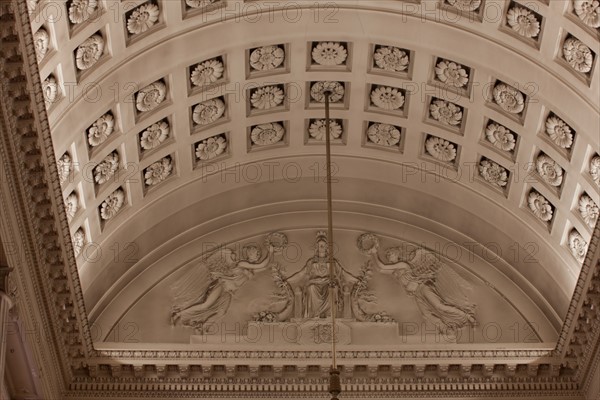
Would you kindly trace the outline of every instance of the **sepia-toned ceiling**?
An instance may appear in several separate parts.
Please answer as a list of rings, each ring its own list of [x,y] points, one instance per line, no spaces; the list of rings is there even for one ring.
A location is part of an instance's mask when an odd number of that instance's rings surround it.
[[[52,136],[85,300],[91,323],[115,324],[149,289],[203,252],[202,244],[242,242],[274,231],[322,229],[326,225],[323,87],[333,88],[332,106],[334,226],[341,230],[370,232],[415,243],[455,243],[524,293],[523,307],[535,309],[558,332],[569,303],[598,215],[600,171],[598,44],[600,36],[598,7],[587,1],[510,1],[472,0],[291,2],[203,0],[91,1],[28,1]]]

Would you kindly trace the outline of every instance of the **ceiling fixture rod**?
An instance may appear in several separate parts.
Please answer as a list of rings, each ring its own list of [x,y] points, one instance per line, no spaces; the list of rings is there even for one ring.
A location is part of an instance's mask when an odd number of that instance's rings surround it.
[[[329,107],[331,90],[324,90],[325,102],[326,151],[326,167],[327,177],[326,181],[327,187],[327,205],[328,227],[328,245],[329,281],[329,290],[331,321],[332,326],[331,337],[332,363],[330,373],[329,388],[329,392],[332,396],[331,400],[338,400],[338,396],[341,392],[340,372],[337,368],[336,355],[335,318],[336,318],[337,302],[335,271],[333,252],[332,192],[331,157],[330,122]]]

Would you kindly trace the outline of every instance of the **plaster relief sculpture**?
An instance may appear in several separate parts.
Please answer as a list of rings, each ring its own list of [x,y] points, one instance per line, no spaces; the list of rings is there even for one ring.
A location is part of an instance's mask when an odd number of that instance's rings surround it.
[[[119,188],[109,195],[102,203],[100,207],[100,215],[103,220],[108,220],[114,217],[119,211],[123,205],[125,198],[125,194],[123,190]]]
[[[600,210],[597,204],[593,201],[591,197],[586,194],[584,194],[580,197],[578,210],[586,223],[590,228],[594,228],[599,216]]]
[[[80,254],[83,247],[85,243],[85,235],[83,229],[79,228],[73,235],[72,238],[72,242],[75,256],[77,257]]]
[[[127,23],[127,28],[130,33],[135,35],[141,33],[145,32],[155,24],[158,20],[160,11],[157,5],[151,3],[147,3],[135,9],[129,17]]]
[[[401,72],[407,70],[409,63],[409,57],[406,52],[396,47],[386,46],[381,46],[376,49],[373,55],[373,59],[378,67],[384,70],[394,72]]]
[[[199,125],[207,125],[218,120],[224,115],[225,111],[225,105],[224,101],[220,98],[217,98],[205,101],[198,104],[193,108],[192,118],[195,123]]]
[[[547,222],[551,220],[553,216],[553,207],[546,198],[536,191],[532,190],[528,196],[528,204],[529,208],[533,213],[536,217],[545,222]]]
[[[436,254],[424,248],[418,248],[409,255],[405,261],[400,261],[400,250],[396,248],[386,250],[387,262],[383,262],[378,255],[378,243],[374,242],[372,247],[366,251],[371,255],[372,263],[383,273],[389,273],[404,287],[408,295],[413,297],[424,319],[436,327],[440,332],[456,336],[457,331],[464,327],[476,324],[475,313],[476,305],[470,301],[467,294],[471,289],[469,283],[447,266],[441,262]]]
[[[396,146],[400,141],[401,136],[401,132],[394,126],[390,124],[379,123],[375,123],[370,125],[367,131],[367,136],[370,141],[374,143],[382,146],[389,147]]]
[[[114,175],[118,168],[119,158],[118,152],[114,151],[103,159],[93,170],[94,179],[97,184],[102,184],[109,181]]]
[[[158,147],[168,138],[170,133],[170,129],[169,124],[165,121],[160,121],[154,124],[153,124],[147,128],[143,131],[140,140],[141,149],[148,150],[154,149]]]
[[[461,65],[451,61],[445,60],[441,60],[435,67],[436,78],[441,82],[449,86],[459,88],[466,86],[469,81],[469,76],[465,68]]]
[[[405,102],[405,98],[399,89],[394,88],[386,86],[376,86],[372,91],[370,95],[371,101],[376,107],[381,109],[388,110],[396,110],[401,109]]]
[[[113,133],[114,127],[115,122],[112,113],[108,112],[97,119],[88,129],[88,143],[90,147],[94,147],[98,146],[106,141],[109,136]]]
[[[311,90],[310,92],[312,99],[320,103],[325,103],[325,98],[324,91],[328,90],[332,92],[329,96],[330,103],[335,103],[339,102],[343,99],[345,92],[344,86],[341,82],[331,81],[323,81],[321,82],[316,82],[311,86]]]
[[[160,160],[152,164],[144,170],[144,174],[145,184],[148,186],[153,186],[159,184],[171,175],[173,166],[172,167],[172,162],[170,157],[165,157]]]
[[[103,53],[104,49],[104,40],[101,35],[95,34],[90,37],[83,42],[76,50],[76,65],[79,70],[85,70],[91,67],[99,60]]]
[[[28,12],[29,14],[33,14],[35,11],[38,5],[39,0],[27,0],[27,6]]]
[[[546,129],[546,133],[555,144],[560,147],[566,149],[570,148],[573,142],[573,135],[572,130],[568,124],[567,124],[561,119],[554,115],[550,115],[547,119],[545,125]]]
[[[34,42],[36,53],[38,63],[42,61],[46,54],[48,50],[49,44],[49,37],[48,33],[44,28],[40,28],[34,35]]]
[[[577,16],[588,26],[592,28],[600,28],[600,2],[597,0],[574,0],[573,2],[574,10]]]
[[[62,186],[65,183],[69,177],[72,167],[72,162],[70,154],[66,151],[57,161],[57,167],[59,175],[59,181]]]
[[[97,0],[72,0],[69,5],[68,11],[69,19],[73,24],[79,24],[88,20],[97,8]]]
[[[523,111],[525,106],[525,102],[523,94],[518,90],[513,87],[503,83],[497,83],[493,90],[493,98],[496,104],[498,104],[503,110],[508,112],[512,114],[518,114]]]
[[[572,254],[578,261],[583,262],[585,258],[587,251],[587,247],[588,245],[586,241],[585,241],[580,233],[573,229],[570,233],[568,240],[569,248]]]
[[[341,65],[344,64],[347,58],[347,51],[343,44],[339,42],[320,42],[313,48],[312,53],[312,60],[320,65],[329,66]]]
[[[505,168],[498,164],[490,160],[486,159],[481,159],[479,166],[479,172],[483,179],[494,186],[502,188],[506,186],[508,182],[508,172]]]
[[[563,178],[563,169],[551,158],[544,154],[538,156],[536,162],[536,166],[538,174],[542,177],[543,180],[552,186],[558,187],[562,184]]]
[[[595,156],[591,159],[589,167],[589,172],[594,182],[599,186],[600,186],[600,156]]]
[[[434,99],[431,103],[429,109],[430,116],[435,120],[445,125],[454,126],[461,125],[463,116],[462,108],[450,102],[443,100],[438,99]]]
[[[42,86],[43,94],[46,106],[46,108],[50,107],[58,98],[58,84],[54,76],[50,75],[42,82]]]
[[[589,73],[591,70],[594,58],[593,54],[589,47],[579,40],[573,37],[568,37],[563,44],[563,55],[565,59],[574,70],[581,73]]]
[[[79,202],[77,194],[73,191],[65,200],[65,210],[69,223],[72,220],[78,210],[79,206]]]
[[[210,5],[215,4],[221,1],[222,0],[186,0],[186,3],[189,7],[194,8],[204,8]]]
[[[284,99],[284,93],[282,89],[274,85],[253,89],[251,92],[251,96],[250,101],[253,108],[258,109],[265,110],[273,108],[278,106],[282,104]]]
[[[425,148],[426,152],[434,158],[440,161],[445,162],[450,162],[455,160],[457,155],[456,148],[454,144],[448,141],[434,136],[430,136],[425,143]]]
[[[535,14],[526,8],[517,6],[513,6],[508,10],[507,17],[507,22],[510,27],[520,35],[525,37],[532,38],[537,37],[540,31],[540,23]]]
[[[316,140],[321,141],[326,141],[326,120],[320,119],[312,122],[309,127],[309,133],[310,137]],[[343,130],[341,125],[335,120],[330,120],[330,130],[329,128],[330,135],[330,139],[339,139],[342,135]]]
[[[275,69],[282,65],[285,59],[285,53],[282,46],[274,45],[270,45],[262,47],[253,50],[250,55],[250,66],[257,71],[266,71]]]
[[[274,122],[275,123],[270,123],[258,125],[253,128],[251,132],[251,139],[252,143],[259,146],[263,146],[270,145],[280,142],[283,138],[285,133],[285,129],[280,123]]]
[[[145,87],[138,92],[136,96],[136,107],[138,111],[142,112],[149,111],[156,108],[161,103],[165,100],[166,96],[166,91],[167,89],[165,83],[159,80]]]
[[[239,261],[237,254],[229,248],[220,248],[205,256],[194,269],[190,271],[173,285],[173,305],[171,311],[171,321],[172,325],[180,324],[194,328],[196,332],[203,333],[205,324],[215,322],[221,319],[229,309],[233,297],[236,291],[253,277],[255,272],[266,268],[272,260],[274,250],[273,246],[269,246],[269,253],[261,259],[261,248],[254,246],[247,246],[245,250],[246,258]]]
[[[212,58],[214,59],[207,60],[198,64],[195,68],[191,74],[190,79],[193,85],[199,87],[206,86],[211,84],[222,78],[224,73],[224,66],[222,62],[216,58]]]
[[[206,139],[202,141],[197,145],[196,150],[196,158],[201,161],[204,161],[212,159],[222,154],[226,151],[227,147],[227,140],[225,135],[218,135]]]
[[[514,150],[516,145],[515,135],[507,128],[502,125],[495,123],[489,123],[486,129],[486,139],[497,148],[505,151],[509,152]]]
[[[481,0],[446,0],[450,5],[462,11],[470,12],[475,11],[479,8],[481,4]]]

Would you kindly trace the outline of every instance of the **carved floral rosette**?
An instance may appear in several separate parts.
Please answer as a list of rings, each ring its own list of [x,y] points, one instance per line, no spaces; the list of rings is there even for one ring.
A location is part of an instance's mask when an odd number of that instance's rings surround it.
[[[34,44],[36,52],[37,62],[40,63],[43,59],[47,53],[49,45],[49,33],[43,28],[39,28],[34,35]]]
[[[98,5],[97,0],[71,0],[69,5],[68,10],[69,19],[72,24],[79,24],[84,22],[88,20],[95,11]]]
[[[495,85],[493,92],[493,96],[494,102],[500,106],[503,110],[512,114],[520,114],[524,109],[525,105],[525,101],[524,96],[520,91],[513,87],[503,83],[499,83]]]
[[[445,162],[451,162],[456,159],[457,153],[456,146],[452,143],[444,139],[434,136],[430,136],[425,142],[425,149],[428,154],[434,158],[440,161]]]
[[[542,221],[547,222],[551,220],[553,216],[553,208],[547,199],[535,190],[531,190],[528,196],[528,207],[536,217]]]
[[[73,191],[65,200],[65,210],[69,223],[72,220],[78,210],[79,206],[79,202],[77,194]]]
[[[534,13],[525,7],[513,6],[508,10],[507,17],[507,23],[515,32],[524,37],[529,38],[533,38],[537,37],[540,31],[540,22]]]
[[[325,90],[332,91],[329,97],[330,103],[335,103],[340,102],[344,98],[345,90],[343,83],[334,81],[320,81],[312,84],[310,92],[312,99],[317,102],[321,103],[325,103]]]
[[[271,85],[267,86],[261,87],[251,90],[250,102],[253,109],[267,110],[278,106],[282,104],[284,99],[284,91],[279,87],[275,85]]]
[[[308,130],[311,138],[320,141],[326,141],[326,120],[324,119],[312,120]],[[330,119],[330,139],[338,139],[342,136],[343,130],[341,125],[338,121]]]
[[[67,180],[71,172],[72,166],[72,162],[70,154],[66,151],[57,161],[57,166],[59,177],[59,181],[62,186]]]
[[[112,113],[108,112],[103,115],[96,120],[88,129],[88,143],[90,147],[94,147],[98,146],[106,141],[109,136],[113,133],[114,127],[114,118]]]
[[[589,172],[591,176],[593,181],[599,186],[600,186],[600,156],[596,155],[591,160],[589,166]]]
[[[487,182],[494,186],[501,188],[507,187],[508,179],[508,171],[503,167],[497,163],[492,161],[488,159],[482,159],[479,164],[479,172],[483,179]]]
[[[93,173],[95,182],[100,185],[109,181],[114,175],[118,168],[119,160],[119,154],[115,151],[108,155],[94,168]]]
[[[407,70],[409,63],[409,56],[405,51],[399,48],[390,46],[381,46],[375,49],[373,56],[373,61],[377,67],[383,70],[393,72],[402,72]]]
[[[155,25],[159,18],[160,11],[157,5],[152,3],[146,3],[135,9],[130,15],[127,21],[127,28],[130,33],[134,35],[139,34],[145,32],[150,28]]]
[[[99,60],[103,53],[104,49],[104,40],[102,36],[98,34],[94,34],[77,47],[76,52],[76,65],[79,70],[85,70],[91,67]]]
[[[172,172],[173,167],[171,158],[167,156],[158,161],[154,162],[148,167],[144,170],[144,174],[145,184],[148,186],[154,186],[160,183],[170,176]]]
[[[563,45],[563,57],[572,68],[576,71],[585,74],[590,73],[593,63],[593,54],[589,47],[577,38],[570,36],[565,41]]]
[[[588,243],[584,239],[580,233],[573,229],[569,235],[568,242],[569,248],[572,254],[578,261],[582,262],[584,261],[587,250]]]
[[[582,218],[585,222],[590,228],[594,228],[599,216],[600,210],[597,204],[593,200],[590,196],[584,193],[579,200],[579,205],[578,209]]]
[[[446,0],[447,3],[453,7],[461,11],[468,12],[472,12],[477,11],[481,4],[481,0]]]
[[[370,97],[371,101],[377,108],[390,111],[397,110],[401,109],[405,102],[405,98],[400,89],[395,88],[387,86],[376,86],[371,92]]]
[[[390,124],[380,123],[374,123],[369,126],[367,132],[367,136],[370,141],[375,144],[387,147],[391,147],[396,146],[399,144],[401,137],[401,131],[394,126]]]
[[[429,113],[431,117],[438,122],[444,125],[453,126],[459,126],[462,122],[463,116],[463,112],[461,107],[453,103],[443,100],[437,99],[433,99],[429,107]]]
[[[140,139],[140,145],[143,150],[149,150],[154,149],[158,147],[168,138],[170,133],[170,129],[169,124],[165,121],[159,121],[145,129],[142,133]]]
[[[138,111],[143,112],[149,111],[154,109],[160,105],[164,101],[166,97],[166,91],[167,89],[165,83],[160,80],[158,80],[143,88],[136,94],[136,107]]]
[[[100,207],[100,215],[103,220],[108,220],[112,218],[119,212],[122,207],[124,203],[125,198],[125,194],[123,190],[119,188],[109,195],[102,203]]]
[[[324,66],[336,66],[345,64],[348,54],[344,44],[340,42],[320,42],[312,49],[312,60],[317,64]]]
[[[199,125],[207,125],[212,123],[224,116],[225,110],[225,105],[224,101],[220,98],[216,98],[214,99],[208,100],[200,103],[195,106],[192,113],[192,118],[195,123]]]
[[[597,0],[574,0],[573,3],[575,13],[584,24],[592,28],[600,28],[600,2]]]
[[[85,234],[82,228],[80,228],[75,232],[73,233],[72,238],[72,242],[75,256],[77,257],[81,252],[82,249],[85,244]]]
[[[215,158],[222,154],[226,151],[228,143],[225,135],[221,134],[206,139],[200,142],[196,147],[196,156],[197,160],[204,161],[210,160]]]
[[[515,148],[516,144],[515,135],[507,128],[502,125],[492,122],[487,125],[486,131],[486,139],[495,147],[501,150],[508,152],[512,152]]]
[[[209,85],[217,81],[223,77],[224,71],[224,66],[222,62],[217,58],[213,58],[202,62],[196,65],[190,76],[190,79],[193,85],[197,87],[201,87]]]
[[[548,156],[544,154],[540,154],[536,161],[536,168],[538,173],[542,178],[546,182],[552,186],[558,187],[562,184],[563,178],[563,170],[553,159]]]
[[[264,146],[276,144],[282,140],[285,134],[285,129],[281,123],[276,122],[272,123],[261,124],[253,127],[250,135],[252,144],[259,146]]]
[[[469,80],[469,76],[465,67],[459,64],[452,61],[446,60],[440,60],[435,68],[436,79],[446,85],[457,88],[463,88],[468,84]]]
[[[571,127],[567,124],[561,119],[554,115],[550,115],[546,120],[545,125],[546,130],[545,131],[552,141],[559,147],[564,149],[568,149],[572,146],[573,140],[573,133]]]
[[[285,52],[282,45],[268,45],[270,46],[265,46],[254,49],[251,53],[249,63],[252,69],[256,71],[266,71],[275,69],[281,66],[285,59]]]

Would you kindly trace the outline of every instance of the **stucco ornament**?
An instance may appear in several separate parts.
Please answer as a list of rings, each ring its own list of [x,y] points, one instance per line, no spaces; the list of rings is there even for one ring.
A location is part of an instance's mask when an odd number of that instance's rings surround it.
[[[370,126],[367,131],[367,135],[370,141],[376,144],[388,147],[396,146],[400,141],[401,134],[399,130],[394,126],[390,124],[380,123],[375,123]]]
[[[533,38],[539,35],[540,29],[540,23],[533,12],[523,7],[515,6],[510,8],[507,14],[507,21],[511,28],[523,37]]]
[[[210,5],[217,3],[222,0],[186,0],[186,3],[189,7],[194,8],[204,8]]]
[[[493,90],[493,96],[494,100],[503,110],[513,114],[517,114],[521,113],[524,109],[524,96],[520,91],[513,87],[503,83],[498,83]]]
[[[58,85],[56,80],[54,76],[50,75],[42,82],[42,86],[43,94],[46,106],[48,107],[57,100],[58,96]]]
[[[117,152],[113,152],[107,156],[95,167],[93,171],[94,179],[97,184],[102,184],[109,181],[114,175],[118,168],[119,160],[119,156]]]
[[[137,93],[136,98],[136,107],[138,111],[143,112],[149,111],[157,107],[165,100],[166,96],[166,91],[167,89],[165,83],[159,80],[143,88]]]
[[[77,194],[73,191],[65,200],[65,209],[67,217],[69,222],[71,222],[79,207],[79,202]]]
[[[432,101],[430,105],[429,110],[431,117],[437,121],[445,125],[455,126],[460,125],[462,121],[463,115],[462,111],[460,107],[450,102],[443,100],[436,99]]]
[[[140,144],[143,150],[150,150],[158,147],[168,138],[170,133],[170,129],[169,124],[165,121],[160,121],[154,124],[153,124],[143,131],[140,140]]]
[[[504,151],[510,151],[514,150],[516,143],[515,136],[510,130],[503,126],[499,124],[493,123],[489,123],[486,129],[486,137],[488,141],[494,145],[495,147]]]
[[[312,51],[312,59],[318,64],[326,66],[330,66],[341,65],[346,61],[347,57],[347,51],[341,43],[337,42],[319,42]]]
[[[600,28],[600,2],[597,0],[574,0],[573,4],[576,15],[588,26],[594,28]]]
[[[283,138],[285,133],[284,127],[279,123],[269,123],[258,125],[253,128],[251,132],[251,140],[253,144],[261,146],[270,145],[280,142]]]
[[[41,28],[34,34],[34,44],[36,52],[37,62],[40,63],[47,53],[49,44],[49,37],[48,33],[45,29]]]
[[[91,67],[99,60],[103,53],[104,49],[104,40],[101,35],[95,34],[87,39],[77,48],[76,53],[76,65],[79,70],[85,70]]]
[[[600,186],[600,156],[594,156],[590,162],[589,171],[592,178],[597,185]]]
[[[160,11],[157,5],[151,3],[147,3],[135,9],[129,17],[127,23],[127,27],[128,31],[132,34],[137,34],[145,32],[151,27],[158,21]]]
[[[378,67],[384,70],[394,72],[401,72],[407,70],[409,63],[409,57],[406,52],[396,47],[387,46],[383,46],[376,49],[373,55],[373,59]]]
[[[594,228],[599,216],[600,210],[597,204],[593,201],[591,197],[584,193],[580,198],[579,203],[579,211],[582,217],[586,223],[590,228]]]
[[[204,161],[212,159],[224,153],[227,148],[228,144],[225,135],[218,135],[206,139],[202,141],[197,145],[196,152],[196,156],[198,160]]]
[[[566,149],[570,148],[573,142],[573,134],[569,125],[568,125],[561,119],[553,115],[548,117],[545,124],[546,132],[552,141],[558,146],[562,148]]]
[[[219,97],[214,99],[208,100],[198,104],[194,108],[192,117],[194,122],[199,125],[206,125],[216,121],[224,115],[225,109],[225,104]]]
[[[105,142],[109,136],[113,133],[114,129],[114,116],[110,113],[106,113],[97,119],[88,130],[88,142],[91,147],[95,147]]]
[[[270,45],[254,49],[250,55],[250,65],[254,70],[261,71],[272,70],[282,65],[282,64],[285,59],[285,54],[284,49],[276,45]]]
[[[533,213],[536,217],[545,222],[551,221],[553,215],[553,211],[552,207],[546,198],[536,191],[532,190],[528,196],[528,204],[529,208]]]
[[[87,21],[91,16],[97,8],[97,0],[72,0],[69,6],[69,20],[74,24],[78,24]]]
[[[145,184],[148,186],[152,186],[156,185],[164,180],[171,175],[173,166],[172,167],[172,162],[170,157],[165,157],[160,160],[153,163],[148,167],[145,170],[144,176],[145,180]]]
[[[562,183],[563,177],[563,169],[551,158],[545,154],[541,154],[536,161],[536,165],[537,171],[544,181],[553,186],[559,187]]]
[[[100,207],[100,215],[103,220],[108,220],[114,217],[122,207],[124,203],[125,195],[123,189],[117,189],[106,198],[102,203]]]
[[[72,161],[69,153],[64,153],[57,161],[57,166],[59,177],[59,181],[61,185],[66,182],[71,172],[72,166]]]
[[[466,11],[468,12],[475,11],[479,8],[481,4],[481,0],[447,0],[448,3],[452,6],[462,11]]]
[[[201,62],[197,65],[191,74],[190,78],[193,85],[199,87],[210,85],[218,80],[223,77],[224,71],[224,66],[222,62],[216,58],[215,58]]]
[[[480,162],[479,167],[479,171],[484,180],[493,185],[502,188],[506,186],[508,182],[508,172],[505,168],[498,164],[490,160],[485,159]]]
[[[587,73],[591,71],[593,60],[593,55],[589,47],[579,40],[573,37],[568,37],[563,44],[563,55],[565,59],[574,70],[583,73]]]
[[[251,96],[250,101],[253,108],[258,109],[262,109],[264,110],[279,106],[283,102],[284,98],[284,94],[283,90],[276,86],[272,85],[258,88],[253,90]]]
[[[331,90],[330,98],[329,96],[330,102],[335,103],[340,101],[343,99],[345,92],[344,86],[342,83],[334,81],[320,81],[313,84],[311,88],[311,95],[312,99],[318,102],[323,103],[325,102],[325,97],[324,90]]]
[[[387,110],[395,110],[399,109],[404,105],[405,99],[403,95],[400,90],[391,87],[385,86],[378,86],[371,91],[370,97],[372,102],[376,107]]]
[[[446,60],[442,60],[436,65],[435,70],[436,76],[439,81],[453,87],[460,88],[464,87],[469,81],[469,76],[465,68],[461,65],[451,61]]]
[[[425,148],[428,154],[434,158],[440,161],[446,162],[450,162],[456,159],[457,152],[454,144],[448,141],[438,137],[431,136],[426,140],[425,144]]]
[[[77,257],[80,254],[83,247],[85,243],[85,235],[83,229],[79,228],[73,235],[72,238],[72,242],[75,256]]]
[[[575,230],[572,230],[569,235],[569,247],[573,255],[578,261],[582,262],[585,260],[585,256],[587,252],[588,243],[584,240],[581,234]]]
[[[28,12],[29,14],[33,14],[35,11],[37,7],[39,0],[27,0],[27,6]]]
[[[326,119],[320,119],[312,122],[309,128],[310,137],[316,140],[321,141],[325,141],[326,137]],[[330,139],[337,139],[341,137],[342,133],[342,126],[338,122],[334,120],[330,120]]]
[[[365,255],[377,254],[380,245],[379,238],[375,234],[369,233],[362,233],[357,239],[356,245],[359,251]]]

